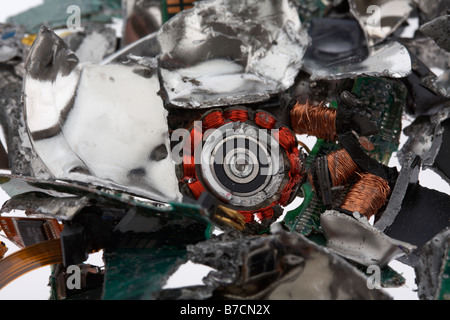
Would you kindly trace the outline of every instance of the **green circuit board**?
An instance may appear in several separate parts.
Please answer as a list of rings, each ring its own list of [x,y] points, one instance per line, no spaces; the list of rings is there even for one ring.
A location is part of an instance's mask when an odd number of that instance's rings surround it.
[[[356,96],[367,108],[372,114],[371,120],[377,123],[378,133],[368,138],[375,148],[371,151],[366,151],[370,156],[383,164],[387,165],[393,153],[398,150],[402,125],[401,121],[404,107],[406,100],[407,89],[400,81],[383,78],[369,77],[360,77],[355,80],[352,91]],[[325,207],[321,201],[316,195],[311,185],[307,182],[302,188],[304,200],[301,205],[297,208],[288,212],[284,219],[285,225],[291,230],[308,236],[315,232],[321,232],[320,219],[320,214],[325,211]],[[326,155],[333,151],[340,149],[338,142],[329,142],[318,139],[314,147],[311,151],[306,160],[306,166],[308,170],[318,157]],[[346,192],[352,185],[348,185],[342,190],[334,191],[333,198],[335,204],[342,200]],[[332,102],[331,107],[339,108],[336,102]]]

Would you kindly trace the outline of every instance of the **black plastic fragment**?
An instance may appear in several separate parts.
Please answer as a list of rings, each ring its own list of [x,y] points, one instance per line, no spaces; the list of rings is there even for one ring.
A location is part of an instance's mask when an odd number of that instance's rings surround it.
[[[450,118],[441,123],[441,126],[444,130],[442,134],[442,141],[440,146],[439,151],[436,156],[433,166],[436,168],[446,181],[450,182]]]
[[[401,206],[401,208],[392,224],[385,229],[385,233],[392,238],[407,242],[417,246],[419,248],[444,229],[450,226],[450,198],[447,194],[421,186],[419,182],[409,185]]]
[[[417,117],[421,115],[429,115],[437,113],[443,107],[446,102],[450,101],[450,99],[440,95],[433,91],[430,87],[425,85],[425,79],[436,77],[432,71],[408,48],[412,63],[412,72],[405,78],[401,79],[408,89],[406,108],[407,112]]]

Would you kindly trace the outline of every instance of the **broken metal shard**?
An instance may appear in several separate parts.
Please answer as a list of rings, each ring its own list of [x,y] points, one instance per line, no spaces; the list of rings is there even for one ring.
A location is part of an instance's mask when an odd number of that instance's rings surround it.
[[[371,47],[383,41],[391,34],[407,19],[413,8],[412,0],[393,0],[361,1],[351,0],[349,1],[350,11],[359,22],[366,35],[368,47]]]
[[[179,199],[174,167],[170,154],[167,124],[167,112],[164,108],[162,100],[157,94],[160,89],[159,81],[155,71],[149,67],[133,63],[102,66],[80,64],[77,58],[54,33],[43,27],[39,33],[28,57],[24,82],[24,100],[27,123],[34,148],[55,178],[89,181],[121,189],[132,190],[138,194],[157,200],[167,201]],[[155,161],[150,155],[158,148],[166,148],[165,157]]]
[[[366,266],[375,265],[382,267],[386,266],[389,262],[403,255],[408,254],[416,247],[406,242],[396,240],[385,235],[384,233],[370,225],[365,217],[357,218],[332,210],[327,210],[320,217],[325,236],[327,240],[327,248],[351,260]]]
[[[365,275],[346,260],[299,234],[284,231],[276,224],[271,227],[272,234],[262,237],[257,236],[247,237],[237,234],[225,234],[215,239],[188,246],[188,258],[194,262],[203,264],[215,268],[204,279],[205,286],[202,288],[163,290],[160,297],[192,299],[193,295],[201,294],[202,300],[213,296],[229,299],[257,299],[278,300],[289,299],[300,300],[323,299],[390,299],[389,295],[382,290],[370,290],[367,285],[367,279]]]
[[[419,173],[431,168],[450,184],[450,134],[448,18],[448,1],[415,0],[333,1],[309,0],[179,1],[176,9],[171,1],[143,0],[74,0],[69,4],[81,6],[81,29],[60,32],[49,28],[66,27],[68,16],[54,14],[69,2],[46,0],[43,5],[10,19],[24,22],[24,26],[0,24],[0,120],[4,131],[8,161],[2,167],[10,170],[10,174],[0,174],[0,186],[10,198],[1,206],[1,214],[23,209],[28,218],[11,238],[27,231],[36,231],[34,238],[24,234],[23,247],[47,238],[55,240],[58,263],[51,277],[52,299],[92,298],[102,299],[390,299],[384,290],[371,290],[367,271],[373,267],[382,273],[381,288],[403,285],[405,279],[387,265],[396,259],[415,268],[420,299],[450,299],[449,195],[420,185]],[[199,285],[163,290],[169,276],[186,260],[214,268]],[[295,134],[293,110],[299,102],[308,120],[315,119],[320,129],[297,129],[319,138],[311,149]],[[63,289],[70,264],[96,276],[94,280],[85,275],[82,293]],[[103,249],[105,268],[94,270],[84,262],[90,252]],[[176,129],[183,130],[182,138],[202,133],[199,144],[173,140]],[[403,132],[409,139],[399,148],[404,113],[415,119]],[[53,222],[63,230],[49,238],[42,222]],[[123,30],[111,29],[110,20],[122,12]],[[281,218],[284,209],[297,197],[301,204]],[[190,146],[193,150],[191,167],[181,153]],[[395,151],[402,170],[388,166]],[[229,139],[234,144],[232,153],[221,149]],[[230,160],[227,166],[212,164],[215,159]],[[330,131],[334,137],[326,141],[318,137]],[[407,22],[416,24],[404,35]],[[346,206],[351,199],[359,210]],[[355,185],[364,187],[355,193]]]
[[[115,33],[113,29],[103,25],[88,25],[84,30],[70,33],[69,35],[63,36],[63,40],[74,53],[81,63],[91,62],[96,64],[101,62],[108,56],[114,53],[117,46],[117,41]]]
[[[421,31],[425,34],[431,38],[442,48],[450,52],[450,41],[449,37],[450,27],[450,15],[445,15],[447,16],[442,16],[438,17],[431,21],[424,24],[420,27],[420,31]]]
[[[164,86],[170,103],[179,107],[192,108],[201,108],[267,100],[270,94],[276,94],[290,87],[301,66],[302,58],[309,43],[309,37],[302,27],[296,10],[289,1],[247,1],[243,4],[220,0],[209,2],[197,2],[194,8],[182,12],[163,25],[158,34],[158,39],[161,45],[161,70]]]
[[[418,294],[420,299],[427,300],[434,300],[441,299],[448,300],[450,297],[450,285],[449,281],[450,275],[450,229],[447,228],[435,236],[422,247],[418,254],[419,258],[415,270],[417,276],[416,281],[418,288]]]
[[[370,47],[368,56],[361,61],[357,56],[341,60],[326,62],[318,60],[314,57],[305,58],[303,69],[311,74],[311,80],[319,80],[323,79],[330,80],[334,80],[352,78],[363,75],[382,77],[402,78],[411,73],[411,61],[407,49],[401,44],[397,42],[384,42],[371,48]],[[349,64],[347,60],[355,62]]]

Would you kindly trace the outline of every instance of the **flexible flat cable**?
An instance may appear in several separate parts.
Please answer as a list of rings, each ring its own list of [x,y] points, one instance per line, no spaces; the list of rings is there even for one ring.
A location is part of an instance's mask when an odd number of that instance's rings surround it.
[[[14,280],[28,272],[44,266],[61,263],[63,262],[62,249],[61,251],[60,239],[51,240],[45,241],[32,245],[26,247],[0,260],[0,290],[2,288]]]

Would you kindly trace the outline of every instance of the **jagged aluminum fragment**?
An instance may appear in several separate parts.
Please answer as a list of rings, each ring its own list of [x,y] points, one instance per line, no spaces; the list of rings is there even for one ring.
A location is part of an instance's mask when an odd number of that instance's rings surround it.
[[[194,8],[181,12],[163,25],[158,34],[158,39],[161,46],[161,73],[164,87],[170,103],[179,107],[198,108],[229,105],[237,103],[255,102],[268,99],[270,94],[275,94],[285,90],[291,86],[301,66],[303,56],[309,43],[309,37],[302,27],[295,7],[288,0],[276,1],[261,1],[251,0],[243,2],[218,0],[214,1],[197,2]]]
[[[245,237],[239,234],[227,233],[200,243],[188,246],[188,258],[195,263],[207,265],[214,269],[203,280],[206,286],[168,290],[161,292],[162,298],[201,299],[209,298],[214,293],[214,297],[222,297],[230,299],[258,299],[277,300],[288,299],[292,300],[305,299],[337,300],[344,299],[390,299],[389,295],[382,290],[370,290],[366,276],[354,266],[344,259],[325,248],[309,240],[301,234],[284,231],[277,223],[271,226],[271,234],[263,237],[259,236]]]
[[[43,27],[37,37],[26,63],[26,75],[24,81],[24,102],[28,129],[34,148],[55,178],[93,183],[123,190],[156,200],[165,201],[180,199],[174,165],[170,152],[167,123],[167,113],[158,94],[160,86],[156,70],[136,62],[102,66],[79,63],[78,59],[54,33]]]
[[[334,210],[327,210],[321,216],[321,222],[327,242],[327,248],[336,253],[343,256],[348,259],[359,263],[366,266],[375,265],[382,267],[386,266],[392,260],[410,252],[416,247],[408,243],[396,240],[387,236],[379,230],[370,225],[367,220],[363,221],[364,217],[359,219],[341,213]]]
[[[420,27],[420,31],[421,31],[425,34],[431,38],[442,48],[450,52],[450,15],[446,15],[444,16],[440,16],[429,22],[428,22]]]
[[[413,8],[411,0],[363,0],[359,1],[355,0],[349,0],[350,11],[359,22],[366,35],[367,41],[370,47],[380,43],[395,31],[409,16]]]
[[[84,63],[88,62],[95,63],[99,63],[104,60],[104,58],[112,54],[116,50],[117,42],[115,31],[111,28],[101,25],[93,25],[91,26],[87,26],[83,31],[75,32],[63,37],[63,40],[68,44],[69,48],[73,51],[80,62]]]
[[[448,227],[447,229],[438,234],[421,248],[419,252],[419,257],[416,267],[415,265],[416,281],[418,288],[418,295],[421,300],[430,300],[443,299],[448,300],[450,299],[449,272],[450,261],[448,260],[450,256],[450,230]]]
[[[311,74],[311,80],[323,80],[321,79],[334,80],[352,78],[363,75],[379,77],[385,77],[402,78],[408,75],[411,71],[411,62],[409,54],[406,48],[401,44],[396,42],[383,43],[371,48],[368,56],[361,61],[357,61],[357,59],[349,59],[348,57],[342,60],[333,61],[329,62],[317,60],[313,57],[308,58],[304,60],[304,69]]]

